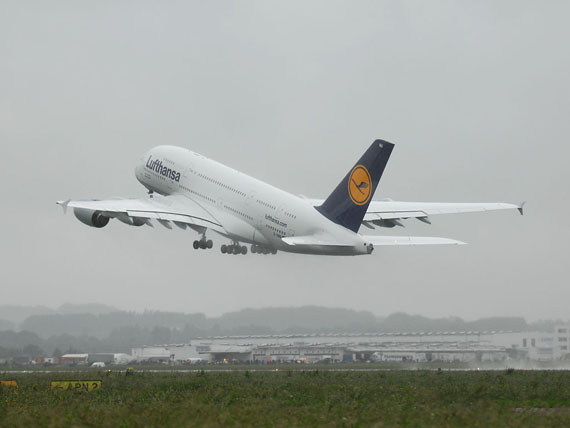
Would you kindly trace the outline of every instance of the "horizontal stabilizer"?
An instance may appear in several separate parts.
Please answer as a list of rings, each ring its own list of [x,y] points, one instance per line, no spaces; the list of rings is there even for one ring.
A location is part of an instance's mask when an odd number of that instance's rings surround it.
[[[282,238],[282,241],[291,246],[315,246],[338,247],[351,247],[355,244],[346,244],[339,242],[334,241],[330,239],[316,235],[307,235],[305,236],[300,236],[288,237]]]
[[[375,246],[383,246],[396,245],[401,246],[424,245],[462,245],[466,244],[463,242],[446,238],[434,237],[424,237],[402,236],[367,235],[362,237],[368,242],[371,243]]]

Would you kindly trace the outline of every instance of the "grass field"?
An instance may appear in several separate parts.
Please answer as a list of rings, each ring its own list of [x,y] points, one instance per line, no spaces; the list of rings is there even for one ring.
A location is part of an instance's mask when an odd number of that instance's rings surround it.
[[[170,372],[159,373],[137,372],[128,376],[123,372],[86,371],[69,373],[0,373],[0,380],[17,380],[20,388],[0,387],[0,427],[100,427],[136,427],[141,426],[164,427],[217,427],[240,426],[269,427],[301,427],[324,426],[330,427],[443,426],[570,426],[570,371],[440,371],[422,370],[360,371],[300,370],[293,367],[279,367],[279,371],[207,371],[190,373]],[[89,392],[48,390],[51,380],[102,380],[102,390]]]

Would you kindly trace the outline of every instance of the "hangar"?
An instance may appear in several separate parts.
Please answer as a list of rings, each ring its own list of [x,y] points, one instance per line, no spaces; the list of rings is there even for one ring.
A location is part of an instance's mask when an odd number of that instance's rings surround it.
[[[553,332],[472,331],[446,332],[366,333],[255,335],[199,337],[186,344],[178,344],[147,346],[133,349],[131,354],[138,361],[173,363],[177,364],[203,362],[226,363],[308,362],[406,361],[425,362],[433,361],[478,362],[513,360],[562,360],[570,358],[570,325],[557,325]]]

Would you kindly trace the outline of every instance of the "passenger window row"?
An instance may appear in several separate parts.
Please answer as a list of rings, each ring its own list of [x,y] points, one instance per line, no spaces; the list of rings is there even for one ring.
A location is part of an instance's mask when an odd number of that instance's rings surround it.
[[[216,203],[216,200],[200,193],[193,190],[181,184],[180,183],[180,187],[185,190],[203,198],[214,204]]]
[[[287,234],[285,232],[278,229],[270,225],[266,224],[265,227],[271,230],[272,230],[277,237],[281,238]]]
[[[257,203],[261,204],[262,205],[275,210],[276,208],[275,206],[268,203],[259,199],[257,199]]]
[[[240,195],[244,197],[246,196],[246,193],[245,193],[234,188],[226,184],[212,178],[204,175],[198,172],[198,176],[202,178],[229,190]]]

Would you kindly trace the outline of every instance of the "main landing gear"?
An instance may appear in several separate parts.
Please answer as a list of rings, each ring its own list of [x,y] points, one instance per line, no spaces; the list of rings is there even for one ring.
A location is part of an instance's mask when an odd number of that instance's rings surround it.
[[[247,254],[247,248],[246,246],[242,246],[237,242],[235,242],[231,245],[227,245],[223,244],[221,247],[221,252],[224,254],[232,254],[236,255],[241,254],[243,255]]]
[[[193,243],[193,248],[196,249],[211,249],[213,246],[213,241],[211,240],[207,240],[205,236],[204,236],[199,240],[195,240]]]
[[[265,255],[270,254],[276,254],[277,250],[274,248],[270,248],[257,245],[253,244],[251,247],[251,252],[254,254],[261,254]]]

